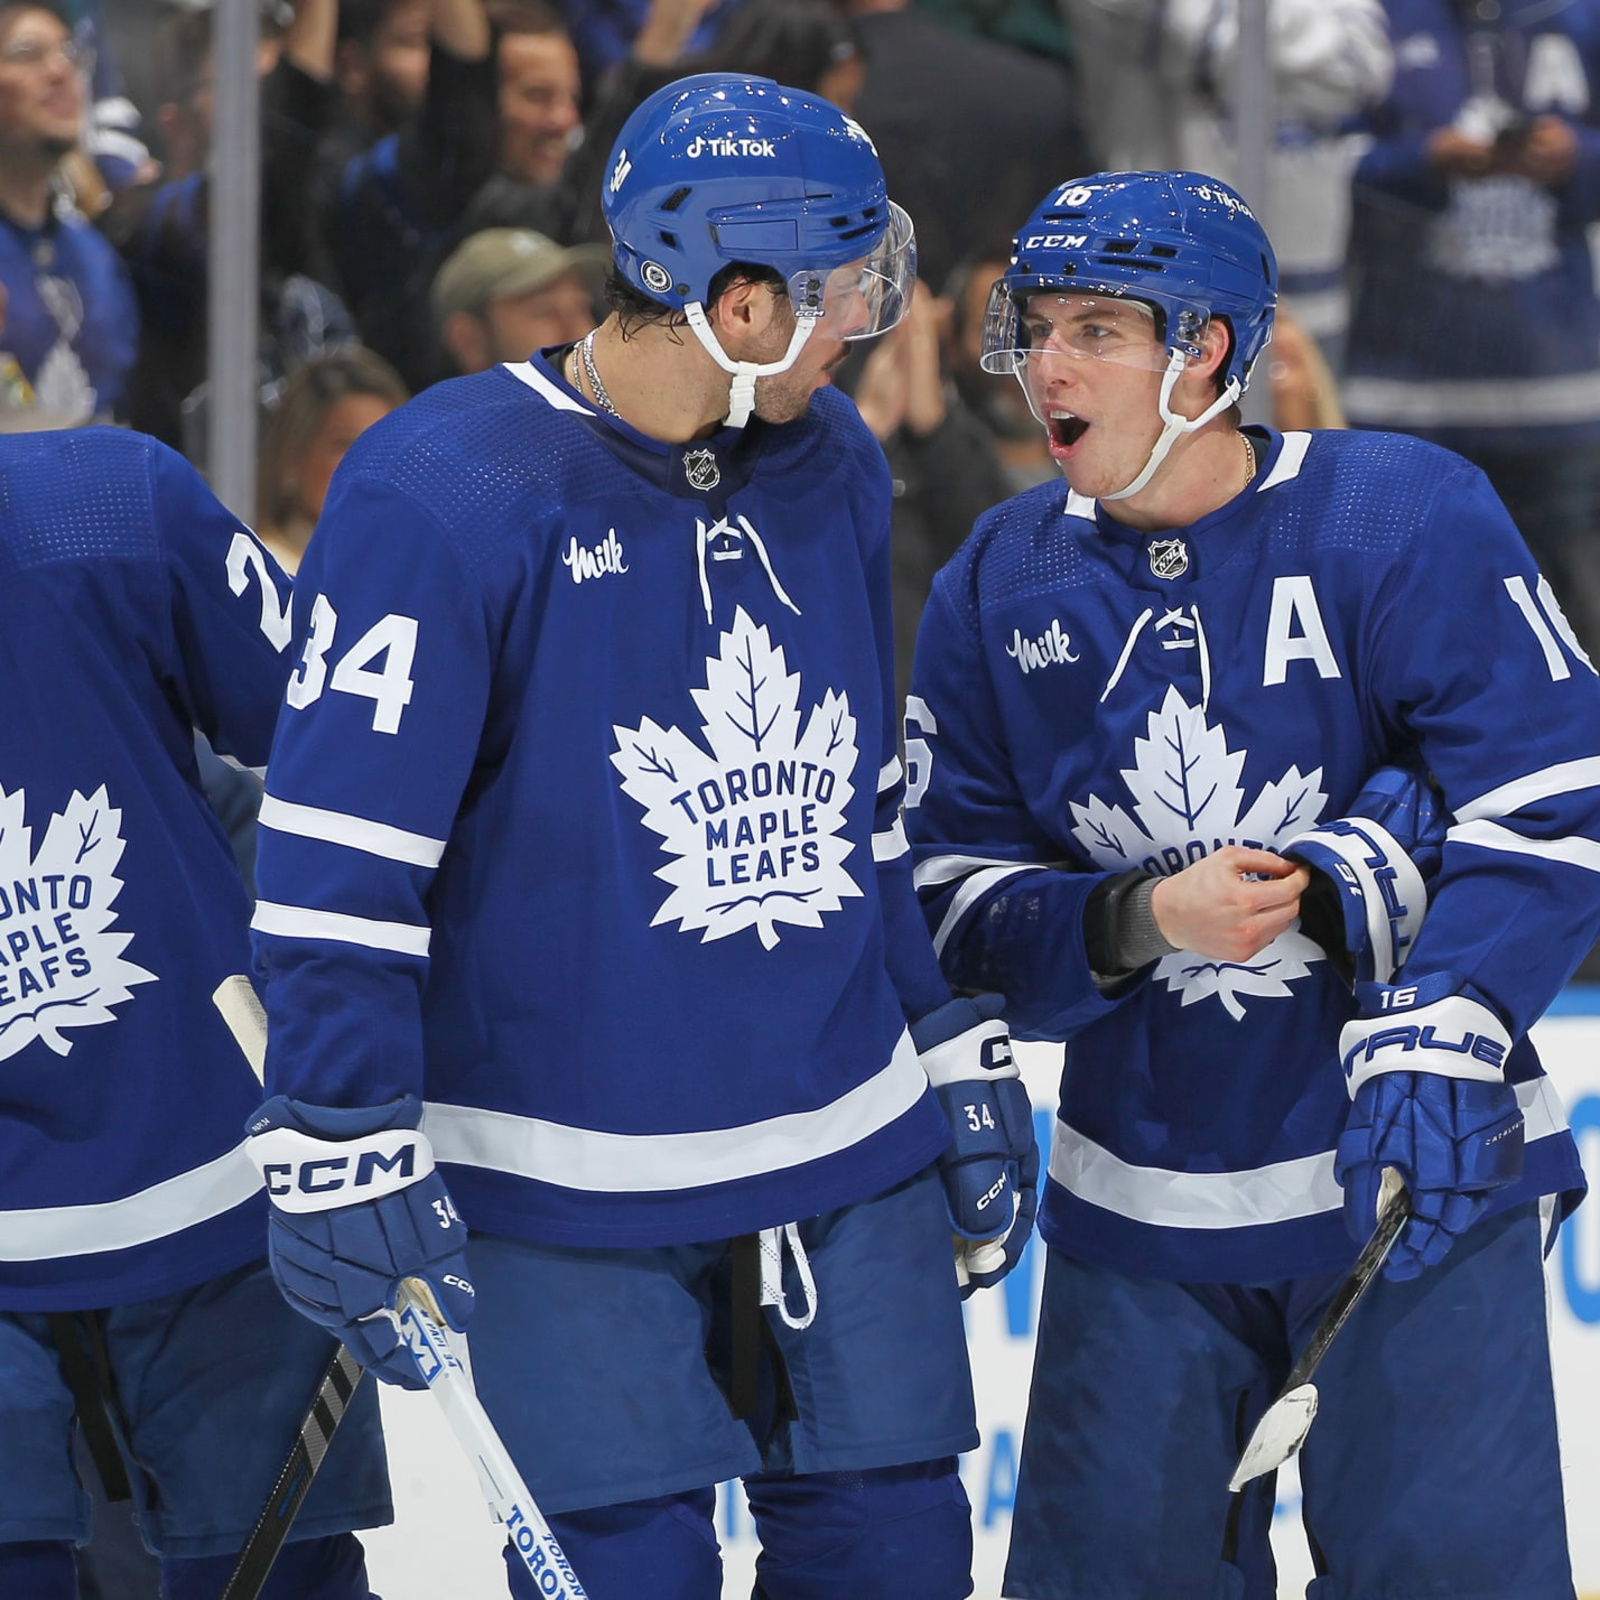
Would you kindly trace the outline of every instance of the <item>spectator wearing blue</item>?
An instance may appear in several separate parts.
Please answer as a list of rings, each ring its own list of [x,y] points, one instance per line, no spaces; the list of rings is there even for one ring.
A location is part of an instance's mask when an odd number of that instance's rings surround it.
[[[184,412],[206,375],[210,174],[205,170],[214,114],[211,8],[203,7],[173,16],[162,37],[167,54],[167,97],[154,118],[166,163],[161,181],[125,189],[106,214],[105,227],[129,264],[139,298],[144,337],[128,403],[131,422],[204,464],[203,414],[194,403]],[[332,79],[338,0],[297,0],[264,14],[262,30],[260,268],[263,379],[272,383],[297,362],[349,338],[348,316],[321,285],[306,186],[315,150],[338,106]]]
[[[25,4],[0,4],[0,288],[5,300],[0,312],[0,425],[10,430],[75,425],[120,414],[137,345],[137,312],[129,283],[114,250],[70,204],[57,182],[62,161],[76,147],[86,104],[77,46],[63,18],[52,5],[31,0]]]
[[[1463,453],[1488,475],[1554,590],[1544,609],[1557,617],[1556,597],[1591,656],[1600,641],[1600,318],[1587,232],[1600,218],[1600,0],[1553,5],[1515,0],[1386,0],[1397,68],[1391,95],[1372,117],[1373,144],[1355,174],[1351,261],[1355,290],[1344,401],[1352,425],[1413,433]]]

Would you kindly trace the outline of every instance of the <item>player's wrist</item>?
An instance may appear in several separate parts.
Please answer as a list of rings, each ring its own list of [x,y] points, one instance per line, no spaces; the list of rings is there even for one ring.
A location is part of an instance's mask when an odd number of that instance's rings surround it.
[[[409,1095],[383,1106],[358,1108],[324,1107],[278,1095],[265,1103],[251,1120],[246,1152],[261,1174],[271,1202],[281,1210],[301,1213],[327,1210],[392,1195],[432,1174],[435,1165],[430,1141],[420,1129],[422,1101]]]

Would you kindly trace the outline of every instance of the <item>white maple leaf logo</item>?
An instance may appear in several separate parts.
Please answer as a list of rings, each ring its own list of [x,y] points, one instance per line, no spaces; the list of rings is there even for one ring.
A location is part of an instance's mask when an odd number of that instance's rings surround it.
[[[862,892],[843,865],[855,845],[839,833],[854,790],[851,779],[857,761],[856,724],[845,695],[828,690],[801,728],[800,675],[788,671],[783,650],[739,608],[730,631],[720,635],[718,655],[707,658],[706,688],[691,691],[709,750],[676,728],[663,729],[646,717],[637,729],[614,725],[617,749],[610,759],[622,775],[622,790],[645,809],[644,824],[662,836],[661,849],[673,858],[655,874],[673,886],[650,925],[677,921],[683,931],[702,930],[702,943],[753,927],[766,950],[780,942],[779,924],[820,928],[823,915]]]
[[[1229,751],[1225,731],[1208,723],[1203,709],[1190,707],[1176,687],[1170,687],[1160,710],[1149,714],[1146,737],[1134,740],[1134,766],[1120,774],[1134,801],[1133,815],[1094,796],[1085,804],[1071,803],[1074,837],[1100,868],[1111,870],[1134,868],[1169,876],[1227,843],[1271,849],[1318,821],[1327,802],[1320,766],[1304,776],[1292,765],[1279,781],[1267,783],[1247,808],[1240,782],[1246,751]],[[1325,959],[1320,947],[1296,930],[1282,934],[1248,963],[1219,962],[1187,950],[1167,955],[1156,964],[1155,977],[1178,992],[1185,1007],[1213,994],[1236,1020],[1244,1015],[1246,997],[1280,998],[1290,996],[1289,982],[1308,974],[1310,963]]]
[[[103,786],[90,799],[74,792],[65,811],[53,816],[38,856],[32,855],[32,831],[25,822],[25,793],[0,791],[0,1061],[12,1056],[37,1038],[58,1055],[66,1055],[73,1043],[64,1030],[115,1021],[112,1007],[132,998],[131,985],[156,981],[156,976],[122,957],[133,934],[113,931],[114,905],[123,884],[114,874],[125,847],[120,831],[122,813],[111,806]]]

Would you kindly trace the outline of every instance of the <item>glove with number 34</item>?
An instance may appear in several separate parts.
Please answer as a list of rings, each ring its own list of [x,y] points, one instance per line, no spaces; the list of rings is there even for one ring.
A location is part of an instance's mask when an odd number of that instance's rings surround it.
[[[1030,1099],[1020,1077],[1005,1024],[1000,1020],[1001,996],[989,995],[951,1000],[912,1025],[911,1032],[922,1065],[951,1126],[952,1139],[938,1163],[956,1249],[957,1276],[964,1296],[998,1282],[1017,1262],[1031,1230],[1036,1210],[1039,1160]]]
[[[475,1299],[464,1256],[467,1232],[434,1165],[431,1146],[420,1129],[421,1101],[414,1095],[384,1106],[354,1109],[323,1107],[279,1096],[267,1101],[250,1123],[248,1152],[264,1179],[270,1200],[269,1261],[280,1290],[295,1309],[329,1330],[382,1379],[410,1388],[425,1387],[390,1315],[403,1278],[424,1279],[452,1330],[464,1329]]]

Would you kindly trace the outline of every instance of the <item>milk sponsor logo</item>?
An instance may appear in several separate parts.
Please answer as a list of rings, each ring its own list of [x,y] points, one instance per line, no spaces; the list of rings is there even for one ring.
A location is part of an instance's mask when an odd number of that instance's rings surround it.
[[[610,574],[625,574],[629,569],[615,529],[610,529],[604,540],[592,546],[582,546],[574,536],[560,558],[568,569],[575,584]]]
[[[644,808],[644,825],[661,836],[660,849],[670,858],[655,874],[672,887],[650,925],[676,922],[684,933],[699,931],[703,942],[753,929],[766,949],[777,946],[783,926],[821,927],[823,916],[863,893],[844,865],[855,845],[841,834],[857,764],[856,724],[846,695],[827,689],[802,717],[800,672],[790,672],[783,649],[740,608],[729,631],[719,635],[719,653],[707,658],[705,688],[691,691],[704,741],[646,718],[635,728],[614,726],[617,749],[611,758],[626,794]]]
[[[1025,637],[1019,629],[1014,630],[1013,641],[1006,649],[1006,654],[1017,662],[1024,675],[1036,670],[1053,665],[1073,663],[1080,659],[1080,654],[1072,649],[1070,636],[1061,626],[1059,619],[1053,619],[1048,630],[1034,638]]]
[[[132,999],[133,985],[157,981],[156,976],[123,957],[134,934],[116,929],[114,905],[123,885],[115,873],[126,844],[120,834],[122,812],[111,806],[103,786],[89,799],[75,792],[63,813],[53,815],[37,855],[32,851],[32,830],[25,822],[25,792],[0,793],[0,1061],[38,1040],[60,1056],[72,1048],[71,1030],[115,1021],[115,1007]]]

